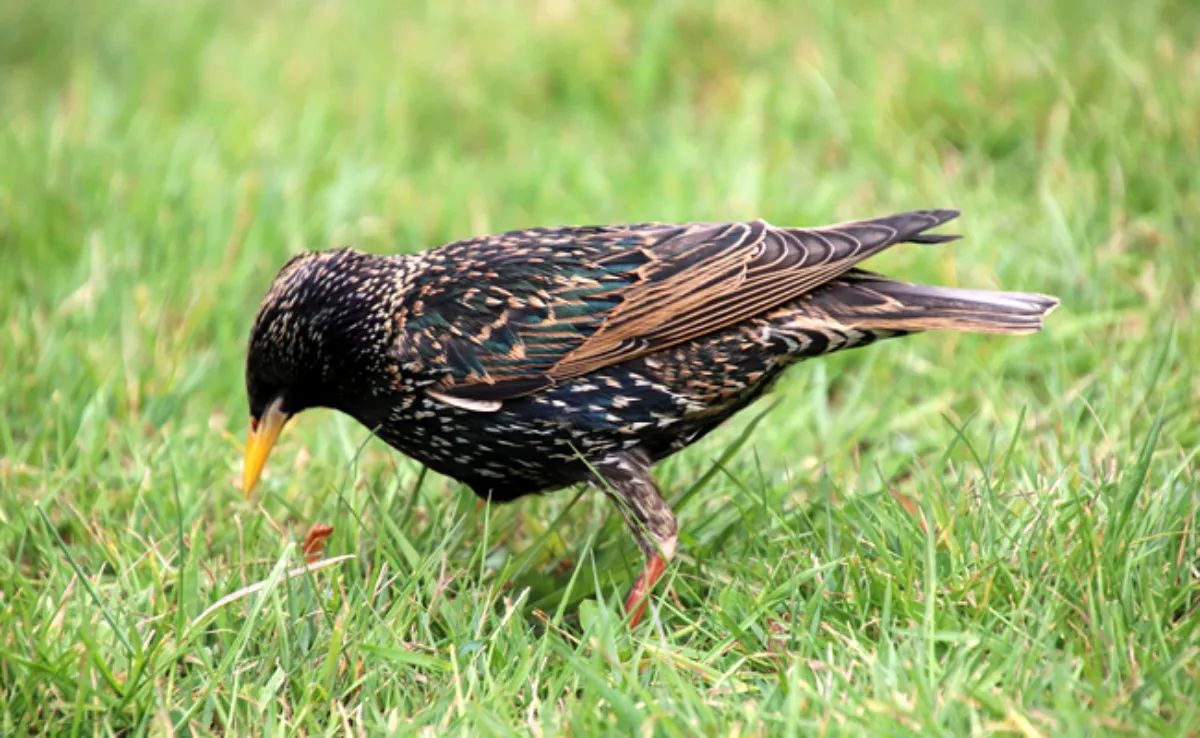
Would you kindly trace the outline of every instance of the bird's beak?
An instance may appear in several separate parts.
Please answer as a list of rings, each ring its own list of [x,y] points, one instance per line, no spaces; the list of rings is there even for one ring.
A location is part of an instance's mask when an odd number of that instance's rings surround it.
[[[290,416],[281,410],[282,396],[271,402],[259,418],[252,418],[245,451],[243,479],[243,493],[248,497],[257,483],[267,459],[279,435]]]

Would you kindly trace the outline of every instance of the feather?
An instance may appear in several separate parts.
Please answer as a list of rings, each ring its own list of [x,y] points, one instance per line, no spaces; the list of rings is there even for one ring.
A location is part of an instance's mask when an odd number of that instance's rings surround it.
[[[523,395],[720,330],[801,296],[847,272],[862,260],[902,241],[937,243],[953,238],[924,232],[957,216],[957,211],[933,209],[815,229],[778,229],[761,220],[748,223],[668,225],[650,223],[622,226],[533,229],[455,243],[420,255],[426,268],[407,296],[398,320],[412,334],[407,342],[416,362],[448,369],[437,390],[442,397],[479,401],[499,401]]]

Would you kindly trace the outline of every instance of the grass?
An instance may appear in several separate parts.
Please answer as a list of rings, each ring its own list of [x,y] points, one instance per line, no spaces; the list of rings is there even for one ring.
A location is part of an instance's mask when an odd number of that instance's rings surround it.
[[[1197,241],[1200,218],[1200,11],[1190,2],[1001,4],[960,8],[919,2],[695,3],[198,2],[15,0],[0,15],[0,734],[641,734],[1195,735],[1200,732],[1200,411]],[[241,373],[250,316],[276,268],[297,250],[349,243],[382,253],[416,249],[476,233],[537,224],[765,217],[780,224],[810,224],[945,205],[964,209],[960,244],[895,250],[872,265],[919,281],[1054,292],[1065,304],[1034,338],[921,335],[797,367],[769,401],[657,469],[682,521],[681,550],[645,624],[628,633],[619,603],[641,560],[611,506],[598,494],[569,490],[507,506],[479,507],[468,491],[389,451],[344,417],[312,411],[284,435],[257,500],[243,500],[236,487],[246,415]],[[314,521],[334,524],[326,555],[354,557],[298,577],[299,542]],[[253,584],[258,589],[200,616],[229,594]]]

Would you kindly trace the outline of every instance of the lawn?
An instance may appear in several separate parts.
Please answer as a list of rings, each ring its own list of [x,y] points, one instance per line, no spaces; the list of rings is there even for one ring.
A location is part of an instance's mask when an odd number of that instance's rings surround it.
[[[965,7],[914,0],[631,2],[208,2],[7,0],[0,20],[0,734],[129,734],[718,735],[1197,735],[1200,730],[1200,375],[1190,368],[1200,357],[1200,5],[1190,1],[1125,3],[1072,0]],[[307,412],[283,435],[255,499],[237,488],[247,416],[242,371],[251,316],[274,273],[291,253],[342,244],[388,254],[509,228],[546,224],[766,218],[776,224],[819,224],[925,207],[960,207],[957,244],[896,248],[868,265],[915,281],[1048,292],[1064,300],[1041,334],[1024,338],[924,334],[803,364],[736,421],[656,469],[681,521],[680,550],[643,623],[629,632],[620,603],[642,560],[613,506],[594,490],[567,490],[502,506],[480,506],[469,490],[392,452],[345,416]],[[331,523],[327,568],[293,576],[306,530]]]

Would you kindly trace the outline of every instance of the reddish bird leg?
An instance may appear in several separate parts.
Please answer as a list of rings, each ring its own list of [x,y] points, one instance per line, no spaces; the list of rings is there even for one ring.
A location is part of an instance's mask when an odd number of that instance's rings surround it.
[[[632,450],[608,457],[596,466],[606,486],[605,491],[617,502],[628,525],[646,558],[645,567],[632,586],[625,603],[625,609],[629,617],[629,627],[635,627],[640,620],[654,585],[660,579],[673,555],[676,544],[677,522],[671,510],[659,492],[649,471],[651,462],[644,452]]]
[[[647,561],[644,569],[632,586],[625,602],[625,610],[629,618],[629,627],[632,628],[638,624],[648,601],[650,592],[666,568],[666,562],[662,556],[654,553]]]

